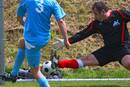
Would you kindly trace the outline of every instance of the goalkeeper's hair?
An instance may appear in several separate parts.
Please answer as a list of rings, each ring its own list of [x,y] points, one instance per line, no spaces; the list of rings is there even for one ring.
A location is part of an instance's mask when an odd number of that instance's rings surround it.
[[[108,11],[109,9],[105,2],[103,1],[99,1],[95,2],[92,6],[92,10],[96,9],[100,14],[104,9],[104,11]]]

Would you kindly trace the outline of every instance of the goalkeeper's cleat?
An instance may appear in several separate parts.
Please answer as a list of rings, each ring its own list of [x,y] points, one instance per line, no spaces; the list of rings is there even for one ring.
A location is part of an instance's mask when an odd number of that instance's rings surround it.
[[[16,83],[17,77],[18,76],[14,76],[10,74],[7,73],[2,76],[2,80],[6,81],[10,81],[14,83],[15,81]]]

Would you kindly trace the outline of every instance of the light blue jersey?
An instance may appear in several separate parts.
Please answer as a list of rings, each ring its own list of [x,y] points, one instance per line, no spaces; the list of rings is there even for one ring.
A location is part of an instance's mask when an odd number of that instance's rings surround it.
[[[25,15],[26,19],[24,26],[24,39],[27,41],[32,44],[36,44],[43,45],[47,43],[48,43],[48,42],[50,38],[50,19],[52,15],[54,15],[57,21],[64,17],[65,15],[64,11],[63,10],[57,2],[56,0],[21,0],[21,1],[17,10],[17,16],[20,16],[24,17]]]

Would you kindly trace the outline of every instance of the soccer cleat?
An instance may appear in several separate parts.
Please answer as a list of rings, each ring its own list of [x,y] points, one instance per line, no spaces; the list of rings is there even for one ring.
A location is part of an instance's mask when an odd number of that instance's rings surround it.
[[[54,69],[58,68],[58,61],[60,56],[57,56],[57,55],[56,51],[52,50],[51,56],[52,68]]]
[[[6,73],[2,76],[2,80],[6,81],[10,81],[14,83],[15,81],[16,83],[17,77],[18,76],[13,76],[10,74]]]
[[[34,77],[30,71],[30,68],[29,70],[21,69],[20,68],[18,75],[19,78],[22,79],[34,79]]]
[[[13,83],[15,83],[18,77],[16,76],[12,76],[10,73],[10,78]]]
[[[62,74],[60,70],[56,70],[54,71],[51,73],[49,73],[51,74],[47,76],[47,79],[61,79],[62,78]]]

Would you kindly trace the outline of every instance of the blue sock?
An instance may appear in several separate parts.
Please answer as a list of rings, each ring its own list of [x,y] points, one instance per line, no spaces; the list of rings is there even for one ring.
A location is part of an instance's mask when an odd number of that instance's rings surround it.
[[[44,77],[37,79],[37,81],[40,85],[40,87],[50,87],[50,86],[46,78]]]
[[[12,70],[11,75],[13,76],[17,76],[17,75],[19,71],[19,69],[22,64],[24,60],[25,54],[25,49],[19,48],[16,56],[15,63]]]

